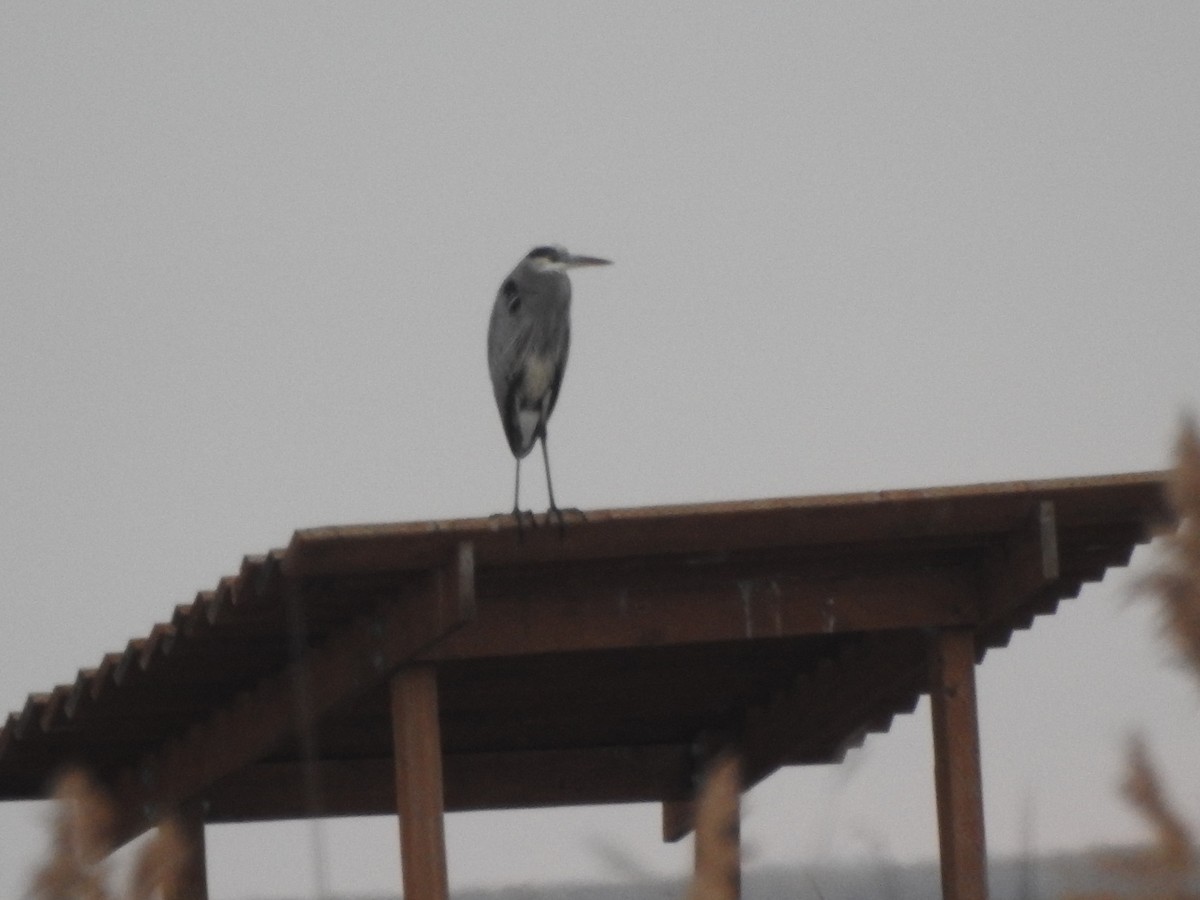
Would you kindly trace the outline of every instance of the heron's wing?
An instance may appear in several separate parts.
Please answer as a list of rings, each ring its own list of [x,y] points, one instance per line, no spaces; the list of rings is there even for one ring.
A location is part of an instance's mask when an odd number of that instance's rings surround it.
[[[570,334],[569,327],[564,331],[561,343],[561,352],[556,359],[542,428],[544,432],[545,422],[553,411],[556,404],[566,366],[569,350]]]
[[[493,308],[488,335],[488,362],[494,395],[508,442],[515,456],[522,457],[528,454],[533,441],[525,441],[520,424],[517,406],[517,395],[524,377],[524,367],[530,355],[534,331],[534,323],[530,317],[524,314],[502,286]]]

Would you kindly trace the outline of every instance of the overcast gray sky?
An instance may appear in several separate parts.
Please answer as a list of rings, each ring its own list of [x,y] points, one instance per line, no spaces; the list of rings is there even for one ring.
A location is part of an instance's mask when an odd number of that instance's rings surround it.
[[[530,245],[555,241],[617,262],[576,276],[572,359],[552,428],[558,500],[585,508],[804,494],[1150,469],[1165,465],[1179,413],[1200,397],[1200,4],[741,4],[5,4],[0,10],[0,520],[0,710],[74,676],[237,568],[242,555],[284,545],[297,526],[488,514],[509,508],[512,468],[487,381],[483,338],[495,286]],[[1128,602],[1127,579],[1110,578],[986,659],[980,675],[987,825],[993,851],[1019,849],[1028,809],[1041,850],[1129,839],[1140,831],[1115,794],[1125,735],[1143,727],[1183,798],[1199,797],[1197,690],[1171,665],[1149,609]],[[924,704],[841,766],[779,773],[747,798],[746,838],[755,862],[931,857],[936,851],[928,714]],[[451,816],[449,834],[453,886],[622,876],[623,865],[683,873],[688,849],[658,846],[658,809],[643,807]],[[209,829],[213,898],[280,897],[311,891],[307,829],[297,825]],[[395,822],[379,818],[327,825],[323,833],[335,888],[364,891],[398,886]],[[0,806],[0,896],[15,896],[45,837],[38,807]],[[526,498],[540,508],[545,490],[531,473]]]

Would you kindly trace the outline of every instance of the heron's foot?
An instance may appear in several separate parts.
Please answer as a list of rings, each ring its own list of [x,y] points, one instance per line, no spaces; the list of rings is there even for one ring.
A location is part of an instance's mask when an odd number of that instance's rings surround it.
[[[581,509],[574,507],[560,508],[553,505],[548,510],[546,516],[547,525],[552,521],[556,520],[560,537],[565,536],[566,519],[568,516],[575,517],[580,521],[587,522],[587,516]]]
[[[492,513],[489,518],[493,520],[500,519],[514,519],[517,527],[519,540],[522,538],[525,527],[535,528],[538,527],[536,516],[532,510],[521,510],[515,507],[511,512],[505,513]]]
[[[537,528],[536,516],[532,510],[522,510],[515,506],[511,513],[517,525],[519,540],[523,535],[525,526],[527,521],[529,528]]]

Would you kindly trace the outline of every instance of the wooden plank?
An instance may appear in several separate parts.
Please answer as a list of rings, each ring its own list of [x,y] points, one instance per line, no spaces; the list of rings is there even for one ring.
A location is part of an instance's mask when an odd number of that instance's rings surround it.
[[[689,771],[689,753],[686,745],[665,744],[644,746],[603,746],[546,750],[453,754],[447,757],[447,807],[453,810],[517,808],[606,803],[654,802],[664,798],[685,796]]]
[[[986,561],[983,613],[987,623],[1002,621],[1017,607],[1036,601],[1061,575],[1059,548],[1060,539],[1055,503],[1044,499],[1038,503],[1021,528],[1015,531],[1004,541],[995,545]]]
[[[307,529],[296,533],[283,560],[285,572],[305,576],[423,569],[459,539],[475,542],[480,568],[496,564],[517,565],[549,560],[630,558],[652,554],[718,553],[763,546],[831,545],[880,540],[901,543],[922,537],[992,535],[1015,529],[1037,498],[1054,500],[1064,513],[1064,522],[1160,518],[1166,513],[1161,491],[1166,476],[1161,471],[1104,476],[718,503],[588,511],[588,521],[573,523],[562,539],[553,528],[529,529],[519,541],[515,524],[503,519],[480,519]]]
[[[402,667],[391,680],[392,716],[395,750],[395,788],[399,817],[403,886],[403,896],[408,900],[448,900],[448,879],[444,830],[444,801],[442,751],[438,713],[437,676],[433,665]]]
[[[429,661],[694,644],[881,630],[900,630],[964,625],[976,622],[979,585],[976,554],[952,550],[867,557],[843,554],[763,559],[713,559],[681,566],[678,560],[662,559],[638,566],[588,565],[528,567],[519,571],[481,570],[479,577],[480,612],[472,625],[422,654]]]
[[[446,811],[524,808],[607,803],[658,802],[664,798],[688,796],[691,757],[687,744],[627,747],[615,746],[550,750],[442,754]],[[310,815],[304,794],[304,762],[271,762],[255,764],[222,780],[208,794],[208,821],[216,823],[275,820]],[[394,761],[390,758],[327,760],[317,763],[315,775],[321,786],[320,816],[350,816],[394,814]]]
[[[940,631],[932,641],[931,654],[933,686],[931,692],[936,785],[943,895],[944,900],[987,900],[986,862],[981,769],[974,675],[975,643],[973,632],[957,629]]]
[[[400,597],[377,615],[356,620],[290,666],[222,707],[210,718],[124,772],[115,782],[121,808],[135,813],[120,825],[121,839],[127,840],[185,802],[195,798],[218,780],[261,758],[296,730],[293,688],[298,681],[308,686],[308,699],[313,720],[387,677],[393,670],[470,620],[474,607],[473,559],[470,544],[460,546],[453,560],[430,574],[411,596]]]

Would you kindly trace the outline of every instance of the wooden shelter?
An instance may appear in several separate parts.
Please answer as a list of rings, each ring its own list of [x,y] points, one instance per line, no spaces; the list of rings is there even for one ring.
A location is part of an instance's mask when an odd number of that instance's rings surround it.
[[[203,824],[326,815],[399,814],[404,888],[408,900],[441,900],[447,893],[443,811],[651,801],[662,804],[664,838],[674,841],[689,832],[693,787],[712,753],[734,751],[751,785],[783,766],[831,762],[931,694],[944,897],[965,900],[987,895],[974,667],[987,652],[1128,557],[1163,514],[1161,473],[594,512],[564,531],[543,527],[519,533],[510,517],[298,531],[287,549],[245,559],[239,573],[175,609],[172,619],[49,693],[35,695],[0,729],[0,800],[43,797],[49,778],[66,763],[82,763],[111,788],[121,811],[121,837],[135,836],[171,812],[183,815],[199,853],[184,896],[204,898]]]

